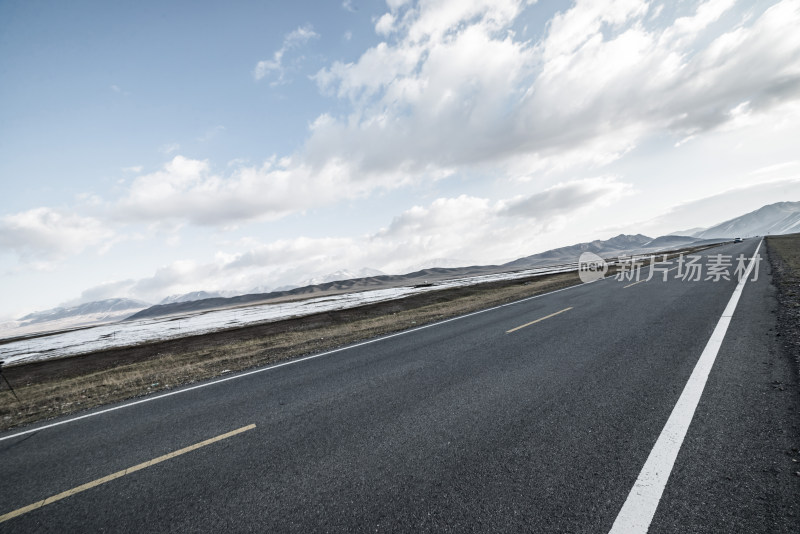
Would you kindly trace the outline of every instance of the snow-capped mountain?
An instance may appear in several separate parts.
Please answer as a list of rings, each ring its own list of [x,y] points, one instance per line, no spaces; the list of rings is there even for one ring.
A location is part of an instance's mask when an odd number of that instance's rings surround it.
[[[452,258],[433,258],[408,266],[401,271],[404,273],[408,273],[433,268],[454,268],[475,265],[475,263],[469,260]]]
[[[356,271],[346,269],[320,276],[316,276],[303,281],[298,284],[300,287],[337,281],[386,275],[383,272],[376,269],[367,268],[363,268]]]
[[[52,331],[119,321],[133,314],[151,306],[151,304],[143,301],[123,298],[115,298],[85,303],[74,306],[63,306],[47,310],[31,313],[15,321],[6,322],[0,325],[0,337],[13,337],[38,332]]]
[[[718,224],[692,235],[701,238],[726,237],[750,237],[759,235],[784,234],[800,232],[800,202],[781,202],[767,205],[754,211]]]
[[[114,298],[84,303],[79,305],[67,307],[59,307],[48,310],[32,313],[20,318],[18,322],[23,326],[30,324],[39,323],[80,316],[87,315],[114,317],[126,313],[129,315],[139,310],[151,306],[146,302],[137,300],[121,298]]]
[[[166,304],[180,302],[188,302],[210,298],[228,297],[238,295],[238,292],[226,291],[221,292],[217,291],[195,291],[188,293],[175,295],[171,295],[161,300],[158,304]]]

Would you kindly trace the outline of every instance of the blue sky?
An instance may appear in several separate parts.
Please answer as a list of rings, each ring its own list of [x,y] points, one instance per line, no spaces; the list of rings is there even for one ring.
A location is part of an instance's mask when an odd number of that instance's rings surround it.
[[[684,1],[673,3],[622,0],[604,3],[453,0],[366,2],[343,2],[0,2],[0,205],[0,320],[58,305],[119,296],[155,302],[168,295],[197,290],[244,290],[292,284],[341,269],[373,268],[390,274],[425,265],[499,262],[570,243],[628,233],[662,234],[715,223],[775,201],[800,199],[796,138],[800,138],[800,9],[797,2]]]

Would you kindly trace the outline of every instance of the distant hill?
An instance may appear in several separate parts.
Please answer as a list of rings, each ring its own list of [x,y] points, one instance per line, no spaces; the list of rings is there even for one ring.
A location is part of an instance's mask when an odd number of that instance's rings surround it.
[[[735,237],[750,237],[759,235],[782,234],[800,232],[800,202],[780,202],[773,204],[767,205],[754,211],[729,220],[693,234],[694,237],[702,238]]]
[[[158,303],[161,304],[167,304],[179,302],[188,302],[210,298],[217,298],[226,296],[219,292],[195,291],[190,293],[168,296]]]
[[[90,302],[70,307],[59,307],[48,310],[31,313],[23,317],[18,320],[21,326],[45,322],[86,315],[116,317],[123,313],[132,313],[136,311],[151,306],[146,302],[137,300],[121,298],[116,298]]]
[[[381,271],[370,268],[362,268],[357,271],[353,271],[345,269],[324,275],[312,277],[300,283],[299,286],[304,286],[320,284],[337,281],[386,275]]]
[[[400,272],[412,272],[430,268],[454,268],[466,266],[475,264],[473,262],[465,259],[447,258],[433,258],[407,266]]]
[[[553,264],[574,262],[584,252],[592,252],[603,257],[611,257],[641,249],[654,239],[640,234],[632,235],[621,234],[608,240],[598,240],[562,247],[522,258],[506,263],[502,267],[513,268],[525,268]]]
[[[582,243],[545,252],[500,265],[458,267],[452,268],[438,267],[422,269],[404,275],[378,275],[308,284],[303,286],[282,291],[277,290],[269,292],[241,295],[230,298],[211,298],[197,301],[160,304],[139,312],[128,318],[132,320],[169,315],[182,314],[222,308],[334,294],[412,285],[455,278],[525,269],[540,266],[576,262],[581,253],[588,250],[607,257],[633,253],[642,250],[644,245],[655,240],[643,235],[626,235],[622,234],[605,241],[598,240],[588,243]],[[346,271],[339,271],[330,277],[337,278]],[[686,238],[692,241],[696,239]]]
[[[663,249],[676,247],[680,247],[696,243],[699,238],[683,235],[669,235],[665,236],[661,236],[646,243],[641,247],[648,249],[653,248]]]
[[[361,291],[372,289],[382,289],[410,285],[425,282],[492,272],[504,270],[496,266],[450,269],[426,269],[403,275],[382,275],[343,280],[338,280],[283,290],[278,290],[262,293],[248,294],[227,298],[212,298],[196,301],[154,305],[131,316],[127,320],[132,320],[169,315],[189,313],[208,310],[269,302],[278,302],[286,300]]]
[[[191,313],[222,308],[306,298],[376,289],[383,289],[488,274],[575,262],[582,252],[590,251],[607,258],[622,255],[666,250],[711,241],[687,236],[664,236],[654,239],[641,234],[631,235],[621,234],[608,240],[599,240],[562,247],[522,258],[500,265],[483,265],[451,267],[439,266],[419,269],[403,275],[387,275],[378,270],[366,268],[355,271],[343,270],[309,279],[299,287],[291,285],[270,289],[266,286],[259,286],[246,293],[198,291],[166,297],[159,304],[152,306],[145,302],[129,299],[110,299],[82,304],[74,307],[61,307],[31,314],[17,320],[0,325],[0,338],[111,322]],[[441,259],[431,262],[446,264],[457,261]]]
[[[115,298],[81,304],[76,306],[60,307],[32,313],[18,319],[0,324],[0,338],[9,338],[37,333],[63,330],[119,321],[143,309],[148,308],[151,304],[143,301],[121,298]]]
[[[306,279],[300,286],[288,285],[273,288],[263,285],[253,288],[245,294],[229,291],[199,291],[167,297],[154,307],[143,301],[121,298],[109,299],[68,307],[61,307],[29,314],[15,321],[0,324],[0,338],[112,322],[124,319],[135,319],[196,312],[213,309],[326,295],[412,285],[448,279],[570,263],[575,262],[581,253],[589,251],[606,258],[629,254],[651,253],[713,243],[736,237],[800,232],[800,202],[778,202],[708,228],[696,228],[672,235],[653,238],[640,234],[622,234],[606,240],[598,240],[566,246],[520,258],[501,265],[463,266],[466,261],[444,258],[432,259],[421,264],[409,274],[387,275],[375,269],[343,270]]]

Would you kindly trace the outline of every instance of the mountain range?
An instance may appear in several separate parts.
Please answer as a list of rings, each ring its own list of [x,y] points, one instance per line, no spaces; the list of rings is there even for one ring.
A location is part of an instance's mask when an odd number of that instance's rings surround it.
[[[591,252],[606,257],[614,256],[643,248],[645,244],[650,242],[654,239],[640,234],[632,235],[621,234],[608,240],[599,240],[562,247],[525,257],[506,263],[502,267],[513,268],[524,268],[573,262],[584,252]]]
[[[49,331],[115,321],[187,313],[220,308],[374,289],[412,285],[454,278],[571,263],[582,253],[588,251],[607,258],[628,254],[641,254],[711,243],[739,237],[800,232],[800,202],[778,202],[708,228],[693,229],[682,233],[690,235],[669,235],[653,238],[641,234],[629,235],[622,234],[606,240],[597,240],[558,248],[517,259],[501,265],[475,266],[456,266],[464,262],[444,259],[432,260],[424,264],[438,266],[418,269],[403,275],[387,275],[375,269],[343,270],[307,279],[294,286],[285,286],[271,289],[267,286],[260,286],[245,292],[196,291],[167,297],[154,306],[142,301],[121,298],[104,300],[32,313],[13,322],[0,325],[0,338],[24,335],[38,331]]]
[[[440,268],[428,268],[401,275],[378,275],[340,280],[338,276],[331,276],[332,280],[285,290],[246,294],[228,298],[212,298],[201,300],[157,305],[134,314],[127,319],[133,320],[191,313],[238,306],[280,302],[288,300],[361,291],[423,284],[450,279],[498,273],[539,267],[574,263],[583,251],[590,251],[607,258],[615,257],[624,254],[637,254],[669,249],[690,244],[700,244],[716,241],[685,236],[665,236],[655,239],[642,235],[626,235],[622,234],[605,241],[601,240],[564,247],[518,259],[501,265],[479,265],[464,267]]]
[[[375,269],[367,268],[363,268],[356,271],[346,270],[340,270],[326,275],[310,278],[298,284],[296,287],[298,287],[321,284],[343,280],[386,275],[383,272]]]
[[[168,304],[182,302],[187,302],[211,298],[215,298],[235,296],[238,292],[221,292],[215,291],[211,292],[203,291],[196,291],[187,293],[175,295],[171,295],[161,300],[158,304]]]
[[[32,313],[10,322],[0,324],[0,339],[4,338],[22,336],[47,331],[54,331],[95,325],[120,321],[139,311],[149,308],[152,304],[144,301],[124,298],[112,298],[80,304],[73,306],[62,306],[47,310]]]
[[[709,238],[724,237],[749,237],[774,234],[784,234],[800,232],[800,202],[780,202],[773,204],[767,205],[750,213],[737,217],[692,234],[693,237]]]
[[[123,298],[115,298],[85,303],[79,305],[67,307],[59,307],[49,310],[28,314],[18,320],[24,325],[42,323],[65,318],[88,315],[95,315],[102,319],[107,319],[112,320],[120,315],[129,315],[141,309],[151,306],[151,304],[143,301]]]

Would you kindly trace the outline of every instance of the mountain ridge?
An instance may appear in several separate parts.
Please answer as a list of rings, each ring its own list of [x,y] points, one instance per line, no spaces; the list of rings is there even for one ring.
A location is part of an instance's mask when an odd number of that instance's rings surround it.
[[[634,253],[640,251],[645,243],[652,242],[653,238],[640,234],[632,235],[620,234],[607,240],[599,240],[562,247],[516,260],[500,265],[478,265],[452,268],[438,267],[423,269],[410,273],[398,275],[381,275],[311,284],[284,291],[275,291],[253,294],[248,294],[227,298],[214,298],[197,301],[159,305],[138,312],[125,320],[132,320],[188,313],[267,302],[278,302],[285,299],[302,298],[373,289],[379,289],[433,282],[445,279],[472,276],[538,267],[555,262],[567,263],[576,261],[581,252],[590,251],[606,257],[611,257],[623,253]]]
[[[93,301],[73,306],[61,306],[51,309],[38,312],[34,312],[21,317],[18,322],[26,324],[33,324],[82,315],[95,314],[101,314],[105,313],[111,315],[137,308],[150,307],[151,303],[134,299],[122,298],[112,298],[98,301]]]
[[[718,237],[751,237],[759,235],[782,234],[800,232],[800,202],[784,201],[763,206],[753,211],[728,220],[696,233],[692,236],[705,238]]]

